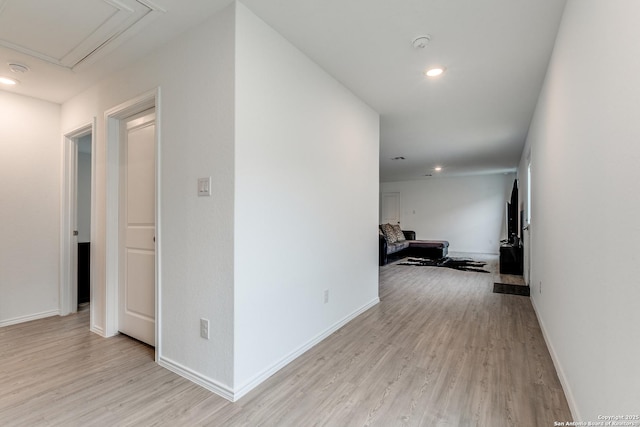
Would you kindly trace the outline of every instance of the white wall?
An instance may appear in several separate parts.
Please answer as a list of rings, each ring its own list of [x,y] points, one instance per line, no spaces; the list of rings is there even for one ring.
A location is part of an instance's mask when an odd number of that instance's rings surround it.
[[[499,254],[500,240],[506,237],[505,224],[505,206],[510,197],[515,174],[494,174],[465,177],[436,177],[425,180],[394,182],[385,182],[381,184],[381,192],[400,192],[401,214],[400,221],[403,229],[416,231],[417,239],[436,240],[447,240],[450,244],[449,251],[477,253]]]
[[[0,326],[58,313],[58,279],[60,212],[60,170],[61,158],[60,105],[0,91]]]
[[[635,1],[569,0],[528,139],[532,164],[532,298],[555,361],[574,415],[578,420],[591,421],[602,415],[638,414],[640,407],[640,322],[638,318],[640,263],[640,203],[637,190],[640,179],[640,123],[639,119],[640,31],[636,18],[640,15],[640,3]],[[519,175],[526,174],[526,150]]]
[[[378,301],[377,237],[379,120],[377,114],[243,6],[239,4],[237,18],[236,97],[235,348],[235,388],[241,394],[274,371],[282,363],[361,310]],[[326,288],[330,291],[329,303],[323,304],[323,293]]]
[[[106,149],[104,114],[108,110],[158,86],[162,95],[158,114],[160,138],[160,255],[161,327],[160,363],[230,398],[238,397],[341,322],[378,300],[376,234],[378,182],[378,116],[242,6],[236,3],[136,64],[116,74],[62,105],[62,131],[88,124],[96,115],[96,188],[97,222],[95,279],[92,306],[96,330],[105,327],[105,275]],[[197,197],[197,177],[212,176],[213,197]],[[210,341],[199,336],[199,318],[210,319]],[[323,305],[323,290],[330,289],[330,303]]]
[[[231,6],[173,41],[159,50],[65,103],[62,109],[62,130],[66,131],[89,123],[97,116],[96,149],[96,169],[97,239],[93,246],[95,257],[92,307],[96,330],[105,328],[105,222],[106,148],[104,115],[106,111],[141,94],[160,86],[161,104],[158,109],[160,140],[160,217],[158,243],[161,248],[161,346],[160,361],[177,369],[183,369],[208,385],[219,386],[222,391],[230,390],[233,382],[233,284],[234,98],[234,7]],[[212,197],[197,197],[197,178],[212,176]],[[199,318],[210,319],[210,341],[199,337]]]
[[[91,156],[90,152],[91,144],[91,134],[79,139],[78,146],[83,146],[83,151],[78,151],[77,170],[77,216],[78,238],[78,242],[90,242],[91,238],[90,229],[91,231]],[[89,152],[85,152],[88,148]]]

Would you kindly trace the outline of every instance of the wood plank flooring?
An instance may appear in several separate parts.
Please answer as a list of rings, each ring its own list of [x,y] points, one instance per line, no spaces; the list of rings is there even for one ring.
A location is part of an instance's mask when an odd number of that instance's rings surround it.
[[[88,332],[88,311],[61,318],[51,318],[0,328],[0,426],[404,426],[553,426],[553,422],[571,420],[571,415],[528,297],[492,293],[492,283],[516,279],[497,275],[497,257],[487,257],[492,274],[456,271],[444,268],[389,265],[380,269],[380,304],[358,317],[235,403],[231,403],[154,364],[152,348],[124,336],[105,339]]]

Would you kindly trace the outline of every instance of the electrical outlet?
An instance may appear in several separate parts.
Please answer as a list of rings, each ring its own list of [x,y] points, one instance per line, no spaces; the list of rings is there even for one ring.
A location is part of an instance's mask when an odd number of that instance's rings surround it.
[[[208,340],[210,338],[209,333],[209,320],[207,319],[201,318],[200,321],[200,336],[203,338]]]
[[[330,290],[326,289],[323,294],[324,302],[325,304],[329,302],[329,291]]]

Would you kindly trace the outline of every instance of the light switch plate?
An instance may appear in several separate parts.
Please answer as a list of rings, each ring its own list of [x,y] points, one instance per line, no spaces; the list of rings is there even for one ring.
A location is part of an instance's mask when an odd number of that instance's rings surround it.
[[[198,196],[211,196],[211,177],[207,177],[203,178],[199,178],[198,181]]]

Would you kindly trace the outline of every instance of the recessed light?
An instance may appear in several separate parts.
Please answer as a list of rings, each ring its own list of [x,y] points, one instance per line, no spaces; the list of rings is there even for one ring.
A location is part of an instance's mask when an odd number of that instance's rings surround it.
[[[434,67],[427,70],[426,69],[425,75],[429,77],[436,77],[441,75],[444,73],[445,69],[444,67]]]
[[[11,78],[0,76],[0,83],[6,85],[15,85],[19,82],[16,80]]]
[[[440,166],[436,166],[435,168],[434,166],[434,171],[438,172],[442,170],[442,167]]]

